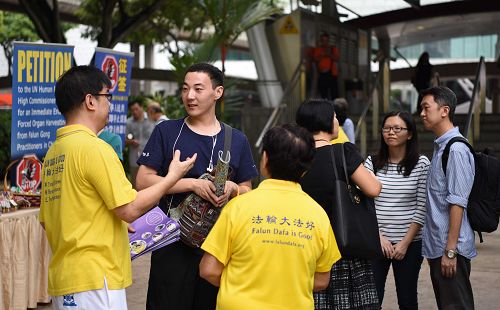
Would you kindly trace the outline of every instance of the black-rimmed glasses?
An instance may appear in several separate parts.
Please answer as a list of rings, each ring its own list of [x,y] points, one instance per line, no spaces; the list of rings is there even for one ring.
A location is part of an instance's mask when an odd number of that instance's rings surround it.
[[[392,129],[394,133],[398,133],[402,131],[403,130],[408,130],[408,128],[401,127],[397,126],[385,126],[383,127],[382,128],[382,132],[387,133],[389,133],[391,130]]]
[[[98,93],[99,94],[90,94],[93,96],[105,96],[110,103],[112,102],[113,95],[109,93],[102,94]]]

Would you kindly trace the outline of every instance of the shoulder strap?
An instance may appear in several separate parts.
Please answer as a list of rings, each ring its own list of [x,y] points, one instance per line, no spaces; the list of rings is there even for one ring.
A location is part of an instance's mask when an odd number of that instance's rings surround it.
[[[475,153],[475,152],[471,145],[470,145],[466,139],[460,136],[456,136],[456,137],[451,138],[446,145],[442,155],[442,168],[444,172],[445,176],[446,174],[447,164],[449,156],[449,152],[452,144],[456,142],[460,142],[463,143],[468,146],[469,149],[473,155],[474,157]]]
[[[346,169],[346,164],[345,159],[344,148],[342,143],[339,144],[341,151],[342,161],[345,178],[347,184],[349,185],[349,180]],[[336,179],[340,179],[336,165],[335,157],[333,147],[334,149],[333,144],[330,148],[331,155],[332,159],[332,163],[334,171],[334,178]]]
[[[347,172],[346,168],[346,164],[344,148],[344,144],[342,142],[340,145],[342,160],[344,174],[346,181],[346,183],[350,186],[349,178]]]
[[[223,154],[222,158],[224,158],[224,160],[229,161],[230,156],[230,152],[232,141],[232,127],[225,123],[223,123],[225,129],[224,138],[224,147]]]
[[[377,160],[378,155],[370,155],[371,160],[372,164],[373,171],[375,175],[376,175],[376,174],[378,170],[375,164],[375,163]]]

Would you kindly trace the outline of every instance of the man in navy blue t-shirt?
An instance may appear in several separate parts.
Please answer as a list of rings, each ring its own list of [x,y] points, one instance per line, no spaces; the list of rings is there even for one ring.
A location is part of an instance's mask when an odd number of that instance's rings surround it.
[[[169,195],[160,201],[160,206],[166,213],[176,207],[189,194],[193,192],[217,206],[223,206],[230,198],[251,190],[251,179],[258,175],[252,156],[249,143],[245,135],[236,129],[232,129],[232,137],[229,179],[226,183],[224,194],[218,197],[215,194],[215,186],[211,181],[199,178],[203,173],[211,171],[216,165],[219,154],[224,148],[224,126],[217,120],[215,112],[216,103],[223,95],[223,75],[220,70],[209,64],[200,63],[190,67],[186,73],[182,90],[182,99],[188,116],[183,119],[165,121],[157,125],[137,162],[140,166],[136,182],[139,189],[148,187],[156,183],[159,177],[165,175],[175,150],[180,150],[182,155],[186,157],[197,153],[197,159],[192,169],[170,189]],[[147,309],[215,309],[216,299],[218,289],[199,277],[199,263],[204,252],[197,248],[191,248],[179,242],[155,251],[152,253],[147,303]]]

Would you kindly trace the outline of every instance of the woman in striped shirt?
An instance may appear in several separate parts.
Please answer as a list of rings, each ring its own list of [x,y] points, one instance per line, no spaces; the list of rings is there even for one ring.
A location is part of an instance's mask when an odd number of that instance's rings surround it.
[[[430,163],[427,157],[419,154],[417,134],[415,122],[408,112],[390,112],[385,116],[381,130],[381,145],[377,155],[368,157],[365,162],[365,167],[374,172],[382,184],[382,190],[379,196],[375,198],[375,203],[380,235],[381,245],[385,258],[373,262],[373,268],[380,305],[383,301],[386,278],[391,264],[394,273],[398,302],[400,309],[418,309],[417,290],[418,277],[422,261],[421,250],[422,245],[421,236],[421,229],[424,223],[426,196],[425,190],[428,167]]]

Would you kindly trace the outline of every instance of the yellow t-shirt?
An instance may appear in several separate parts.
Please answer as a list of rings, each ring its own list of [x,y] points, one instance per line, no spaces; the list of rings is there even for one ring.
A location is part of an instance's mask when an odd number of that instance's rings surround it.
[[[52,250],[52,256],[49,266],[49,294],[55,296],[104,288],[104,277],[106,277],[109,289],[123,289],[131,284],[131,264],[126,223],[115,216],[112,209],[133,201],[137,194],[127,179],[117,155],[110,146],[86,127],[79,125],[70,125],[58,129],[56,140],[47,153],[43,164],[42,191],[42,200],[39,220],[45,224],[46,234]]]
[[[339,126],[338,138],[332,140],[331,143],[334,144],[341,143],[350,142],[349,139],[345,133],[342,127]]]
[[[231,200],[225,208],[201,248],[214,256],[224,265],[217,301],[217,309],[314,309],[313,293],[314,272],[329,272],[334,263],[339,259],[340,255],[327,214],[310,196],[303,192],[299,184],[282,180],[268,179],[262,182],[257,189]]]

